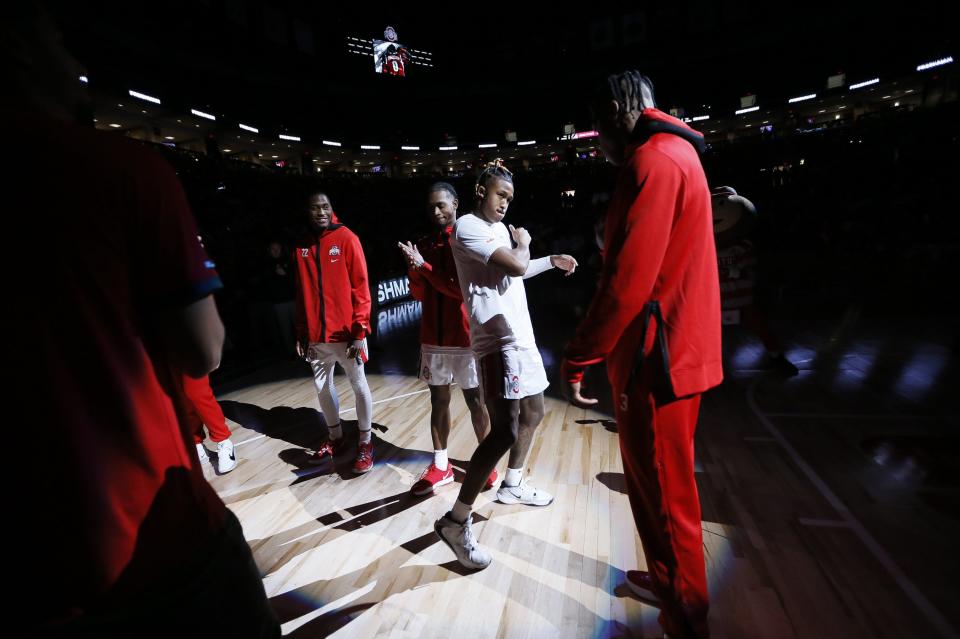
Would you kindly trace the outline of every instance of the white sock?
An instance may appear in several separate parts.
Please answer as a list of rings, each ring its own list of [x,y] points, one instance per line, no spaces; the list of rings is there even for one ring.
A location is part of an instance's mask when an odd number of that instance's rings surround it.
[[[338,440],[342,439],[343,435],[342,428],[340,423],[329,427],[329,435],[332,440]]]
[[[372,439],[372,429],[367,429],[365,430],[359,430],[359,442],[363,444],[371,443]]]
[[[434,464],[438,469],[443,471],[447,470],[448,466],[448,458],[447,449],[441,450],[434,450]]]
[[[506,486],[513,487],[519,486],[521,482],[523,469],[521,468],[517,469],[507,468],[507,471],[504,477],[503,481]]]
[[[457,500],[452,509],[450,515],[453,520],[461,524],[465,522],[469,517],[472,511],[472,505],[463,504],[460,500]]]

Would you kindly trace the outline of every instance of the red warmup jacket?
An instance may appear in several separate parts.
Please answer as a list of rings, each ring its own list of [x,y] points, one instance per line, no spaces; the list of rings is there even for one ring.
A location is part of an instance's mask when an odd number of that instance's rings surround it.
[[[449,241],[452,225],[443,230],[437,235],[423,238],[415,244],[425,260],[421,268],[409,270],[410,291],[412,296],[423,303],[420,337],[421,344],[439,346],[470,348],[469,320],[463,302],[454,259]]]
[[[566,347],[563,373],[565,381],[580,381],[584,367],[608,359],[608,374],[616,397],[623,393],[639,361],[660,366],[671,396],[683,397],[703,392],[722,382],[720,300],[717,263],[709,188],[697,152],[703,148],[703,136],[677,119],[655,109],[644,109],[634,134],[642,137],[628,146],[606,217],[604,265],[598,290],[572,342]]]
[[[331,225],[320,235],[309,233],[296,243],[293,256],[296,267],[295,329],[298,339],[316,343],[348,342],[366,337],[370,331],[370,319],[371,299],[365,257],[358,237],[339,222],[334,214],[331,219]]]

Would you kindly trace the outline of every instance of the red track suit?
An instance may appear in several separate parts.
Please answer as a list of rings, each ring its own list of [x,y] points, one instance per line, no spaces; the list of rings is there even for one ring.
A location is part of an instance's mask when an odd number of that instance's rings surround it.
[[[185,416],[187,421],[186,428],[193,434],[195,443],[199,444],[204,441],[203,426],[206,425],[212,441],[218,443],[230,438],[231,432],[226,424],[225,417],[221,408],[215,397],[210,385],[208,375],[195,379],[185,375],[181,375],[183,391],[189,402],[184,402]]]
[[[606,216],[604,267],[599,287],[587,315],[565,352],[563,376],[569,381],[580,381],[584,367],[606,359],[613,392],[628,494],[656,593],[662,605],[661,625],[673,637],[708,637],[707,618],[708,601],[698,494],[694,476],[694,435],[701,393],[722,382],[720,303],[710,195],[697,150],[703,148],[702,136],[679,121],[655,109],[645,109],[636,125],[634,142],[629,145]]]
[[[44,239],[43,259],[27,261],[37,251],[26,242],[15,242],[7,254],[11,264],[31,264],[31,276],[15,278],[10,296],[31,312],[8,313],[8,327],[28,349],[14,349],[6,362],[26,383],[14,393],[45,431],[45,449],[55,461],[16,491],[13,512],[31,513],[17,522],[17,557],[32,565],[17,574],[27,596],[17,605],[22,631],[6,631],[18,636],[173,636],[189,633],[199,615],[222,609],[217,625],[228,636],[280,636],[279,627],[269,607],[253,562],[238,522],[205,479],[179,410],[183,397],[157,322],[171,312],[202,300],[223,286],[201,244],[185,193],[173,169],[155,152],[129,140],[51,118],[34,109],[25,114],[1,109],[0,128],[25,159],[5,167],[5,209],[10,237]],[[37,166],[43,165],[44,189],[38,188]]]
[[[421,344],[439,346],[470,348],[469,322],[464,306],[455,263],[449,241],[453,226],[444,228],[437,236],[421,238],[416,245],[424,259],[423,265],[418,269],[409,269],[410,292],[412,296],[423,303],[420,337]]]
[[[293,259],[296,264],[297,292],[295,300],[295,326],[298,340],[314,343],[348,342],[364,338],[369,334],[371,301],[365,257],[358,237],[332,216],[330,226],[318,236],[312,233],[305,235],[295,246]]]

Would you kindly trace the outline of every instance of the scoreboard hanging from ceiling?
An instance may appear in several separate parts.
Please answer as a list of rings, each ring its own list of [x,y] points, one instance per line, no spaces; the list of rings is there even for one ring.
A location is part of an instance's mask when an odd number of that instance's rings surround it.
[[[396,30],[391,26],[387,26],[383,35],[384,39],[367,39],[347,36],[347,46],[348,52],[368,57],[372,57],[374,72],[381,75],[389,75],[399,77],[406,77],[413,67],[433,68],[432,53],[425,51],[411,48],[399,42]]]
[[[373,52],[375,72],[390,75],[405,77],[405,64],[410,60],[408,48],[397,41],[397,34],[393,27],[389,26],[384,31],[385,40],[373,40]]]

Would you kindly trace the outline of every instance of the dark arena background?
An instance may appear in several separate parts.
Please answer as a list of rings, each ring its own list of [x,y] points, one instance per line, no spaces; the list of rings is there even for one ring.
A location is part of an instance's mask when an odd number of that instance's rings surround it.
[[[388,5],[260,0],[205,0],[161,3],[49,2],[38,10],[4,9],[16,21],[51,19],[78,66],[76,86],[88,97],[78,126],[172,167],[222,286],[211,295],[225,331],[219,365],[208,377],[234,444],[226,454],[211,429],[199,464],[190,439],[166,474],[196,470],[240,523],[271,609],[285,637],[661,638],[667,607],[630,589],[626,571],[651,570],[631,509],[615,404],[603,362],[588,368],[582,389],[599,404],[580,408],[565,400],[561,365],[605,270],[596,230],[615,200],[619,169],[605,160],[591,98],[608,74],[636,68],[653,82],[657,108],[704,135],[700,158],[712,196],[721,300],[723,383],[702,394],[695,441],[695,467],[709,599],[709,633],[715,638],[851,639],[960,638],[957,542],[960,538],[960,424],[958,362],[960,87],[956,3],[771,4],[738,2]],[[473,532],[494,561],[483,571],[464,569],[434,531],[434,521],[452,508],[477,444],[464,394],[449,392],[451,483],[421,497],[410,491],[434,458],[431,393],[421,367],[421,322],[432,322],[411,284],[403,244],[437,232],[426,196],[439,180],[457,189],[461,216],[476,210],[475,184],[485,166],[499,158],[512,173],[514,197],[504,222],[530,231],[530,257],[570,254],[580,264],[570,277],[551,271],[525,282],[530,317],[548,380],[543,417],[523,466],[524,477],[556,498],[547,508],[507,505],[485,490],[473,505]],[[309,228],[308,197],[320,190],[362,246],[371,301],[365,370],[372,398],[373,470],[354,473],[351,455],[315,466],[311,456],[328,434],[309,363],[296,353],[299,240]],[[52,554],[30,555],[24,571],[44,588],[15,595],[32,603],[7,621],[31,636],[154,636],[150,620],[181,609],[178,636],[276,636],[226,622],[254,605],[226,590],[192,612],[176,603],[182,595],[170,574],[133,571],[111,540],[104,559],[92,545],[72,551],[77,579],[58,581]],[[31,264],[57,245],[76,253],[150,255],[158,271],[133,297],[149,296],[175,246],[147,233],[125,249],[78,240],[42,246],[29,241],[53,222],[41,201],[75,187],[46,163],[61,151],[46,137],[40,158],[29,151],[31,137],[9,137],[7,178],[13,191],[11,242],[32,245]],[[70,501],[66,486],[94,494],[122,492],[115,474],[78,471],[69,482],[21,474],[13,480],[32,510]],[[138,444],[102,410],[103,433],[72,436],[52,464]],[[52,549],[104,514],[76,508],[69,517],[15,523]],[[340,366],[334,379],[346,442],[360,437],[354,390]],[[44,66],[3,100],[4,113],[32,111]],[[137,522],[136,508],[124,501],[139,559],[166,533]],[[49,381],[42,401],[74,407],[86,391]],[[200,566],[189,541],[161,554],[165,566]],[[78,347],[92,380],[115,359]],[[97,146],[72,150],[77,172],[102,163]],[[126,571],[92,587],[82,585],[103,561]],[[164,375],[145,331],[149,365],[125,376]],[[67,205],[99,227],[95,200]],[[34,291],[18,312],[51,313]],[[48,288],[17,263],[19,286]],[[64,361],[50,356],[32,369],[41,378]],[[50,591],[72,602],[69,614],[51,609]],[[158,411],[129,394],[133,414]],[[162,384],[164,406],[178,403],[179,392]],[[159,308],[143,325],[173,323]],[[110,324],[97,343],[108,344],[122,331]],[[74,428],[65,407],[58,433]],[[15,27],[4,27],[4,41],[17,43]],[[708,636],[689,628],[668,636]]]

